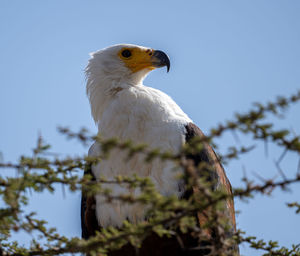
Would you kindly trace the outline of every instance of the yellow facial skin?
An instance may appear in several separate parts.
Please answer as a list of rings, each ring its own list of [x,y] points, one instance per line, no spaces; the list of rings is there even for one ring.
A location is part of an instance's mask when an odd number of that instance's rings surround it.
[[[124,48],[120,50],[118,54],[120,58],[124,61],[125,65],[134,73],[144,69],[149,69],[149,71],[154,69],[156,68],[154,65],[152,55],[153,57],[154,50],[152,49],[131,48],[128,47],[129,48]],[[121,55],[123,54],[125,50],[129,51],[131,55],[129,57],[125,56]]]

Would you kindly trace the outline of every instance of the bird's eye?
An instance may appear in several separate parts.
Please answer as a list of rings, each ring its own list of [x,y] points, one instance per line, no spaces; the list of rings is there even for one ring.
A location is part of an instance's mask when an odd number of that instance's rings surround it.
[[[130,50],[126,49],[127,50],[123,50],[121,54],[122,54],[123,57],[128,58],[132,55]]]

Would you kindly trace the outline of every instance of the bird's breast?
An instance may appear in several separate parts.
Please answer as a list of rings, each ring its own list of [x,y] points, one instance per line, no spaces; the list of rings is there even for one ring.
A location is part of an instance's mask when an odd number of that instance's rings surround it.
[[[134,145],[142,144],[146,144],[149,149],[158,149],[163,152],[167,151],[176,154],[180,149],[185,139],[184,130],[184,126],[188,120],[174,114],[174,109],[163,101],[157,101],[155,97],[146,93],[138,95],[132,93],[127,96],[125,92],[121,97],[116,97],[104,111],[99,127],[99,133],[103,139],[116,138],[120,141],[126,141],[130,140]],[[92,168],[94,176],[99,179],[102,176],[112,180],[116,175],[131,176],[135,174],[141,177],[150,177],[155,186],[160,193],[164,195],[180,195],[179,181],[176,177],[182,170],[170,161],[162,161],[158,158],[150,162],[145,162],[145,153],[137,153],[129,159],[127,150],[113,149],[110,153],[108,158],[104,159],[98,164]],[[101,194],[96,196],[96,207],[97,217],[100,225],[105,226],[111,225],[116,226],[121,226],[123,221],[127,219],[133,222],[143,220],[145,213],[145,206],[138,204],[130,204],[115,200],[108,203]],[[136,196],[140,195],[140,189],[130,189],[125,185],[112,184],[103,186],[109,188],[114,196],[122,194],[130,194]]]
[[[134,145],[142,144],[146,144],[149,149],[158,149],[162,152],[168,151],[175,154],[179,151],[185,140],[185,130],[184,125],[190,121],[176,104],[168,97],[163,94],[152,89],[138,90],[134,90],[129,91],[123,90],[112,100],[103,113],[102,117],[99,124],[99,132],[102,139],[116,138],[120,141],[126,141],[130,140]],[[110,151],[109,157],[103,160],[92,168],[93,173],[98,180],[102,175],[108,179],[113,179],[116,175],[131,176],[135,174],[141,177],[149,177],[152,181],[159,192],[164,195],[180,195],[181,191],[177,177],[181,169],[170,161],[162,161],[158,158],[150,162],[145,162],[145,153],[138,153],[129,158],[126,150],[114,149]],[[107,202],[104,196],[100,195],[96,195],[96,210],[98,221],[101,226],[121,226],[123,221],[127,219],[132,222],[143,220],[145,213],[145,206],[138,204],[129,204],[116,200]],[[103,186],[112,190],[112,195],[117,196],[121,194],[130,194],[136,196],[140,195],[140,189],[129,189],[126,185],[110,184]]]

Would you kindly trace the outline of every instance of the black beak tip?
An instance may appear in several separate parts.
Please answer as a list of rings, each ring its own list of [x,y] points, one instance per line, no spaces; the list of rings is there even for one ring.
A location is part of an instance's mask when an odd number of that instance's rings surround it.
[[[153,58],[154,56],[157,67],[161,67],[166,66],[167,68],[167,72],[169,72],[170,68],[170,60],[167,54],[162,51],[158,50],[157,49],[154,53]],[[157,61],[158,59],[158,63]]]
[[[167,74],[169,72],[170,68],[170,62],[166,65],[167,67]]]

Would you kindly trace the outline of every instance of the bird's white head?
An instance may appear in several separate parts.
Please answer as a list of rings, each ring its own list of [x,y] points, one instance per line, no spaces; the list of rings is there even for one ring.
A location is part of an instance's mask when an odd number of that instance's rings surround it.
[[[112,81],[117,82],[128,83],[134,85],[141,83],[141,82],[148,72],[158,67],[168,66],[166,67],[169,72],[170,64],[168,56],[164,52],[145,47],[128,44],[118,44],[92,53],[86,71],[87,79],[90,76],[94,76],[100,79],[109,79]]]
[[[161,67],[166,66],[168,72],[170,67],[170,62],[168,57],[164,52],[150,48],[128,44],[119,44],[91,53],[91,57],[85,70],[87,79],[87,94],[91,104],[92,114],[96,122],[99,121],[99,116],[102,112],[105,105],[111,95],[118,90],[124,89],[129,87],[142,85],[142,81],[151,70]]]

